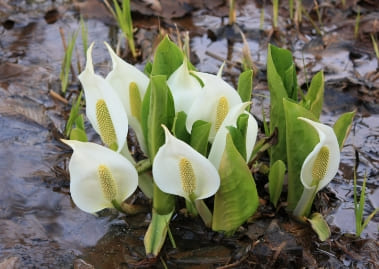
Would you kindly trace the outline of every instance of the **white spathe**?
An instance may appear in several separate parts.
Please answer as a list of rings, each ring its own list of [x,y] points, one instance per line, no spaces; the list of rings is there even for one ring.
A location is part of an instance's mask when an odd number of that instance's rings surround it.
[[[326,186],[334,177],[338,171],[340,160],[340,153],[338,141],[334,131],[331,127],[302,117],[297,118],[312,126],[317,131],[319,138],[319,142],[313,149],[306,158],[303,163],[300,174],[300,179],[304,187],[302,194],[292,214],[299,217],[307,216],[311,209],[313,201],[317,192]]]
[[[188,69],[188,62],[185,57],[182,64],[174,73],[172,73],[167,82],[173,96],[175,107],[175,111],[177,112],[184,111],[187,115],[193,102],[202,89],[200,82],[193,76],[190,73]]]
[[[96,117],[96,103],[100,100],[104,100],[109,112],[116,135],[118,147],[116,151],[120,152],[125,144],[128,131],[128,118],[125,110],[118,96],[114,91],[111,85],[102,77],[96,74],[95,74],[92,61],[92,51],[94,44],[93,42],[87,50],[87,60],[85,69],[78,77],[83,87],[86,100],[86,114],[90,122],[97,133],[100,134],[99,124]]]
[[[221,161],[226,145],[226,138],[229,131],[228,131],[227,127],[230,126],[236,127],[238,117],[242,114],[248,114],[248,122],[246,138],[246,146],[247,162],[250,158],[256,141],[258,131],[258,127],[257,122],[253,116],[244,109],[252,103],[250,102],[243,102],[245,103],[238,104],[231,108],[216,135],[209,154],[208,158],[214,165],[218,169],[220,165]]]
[[[233,107],[238,104],[243,103],[237,91],[231,86],[227,83],[219,76],[207,73],[197,72],[192,72],[204,82],[204,86],[200,93],[192,104],[187,116],[186,125],[188,132],[191,132],[193,124],[198,120],[202,120],[208,122],[212,124],[209,137],[209,141],[213,142],[215,136],[217,131],[216,125],[217,113],[217,107],[221,98],[225,98],[227,101],[229,109]]]
[[[112,49],[106,41],[105,44],[108,50],[112,60],[112,71],[107,75],[106,79],[113,88],[117,93],[126,111],[129,120],[129,124],[136,134],[138,140],[143,151],[146,152],[147,149],[144,137],[143,136],[141,124],[137,118],[132,114],[131,107],[132,106],[130,98],[130,84],[134,83],[137,85],[141,99],[142,101],[145,95],[149,82],[149,78],[142,72],[138,69],[132,65],[126,62],[118,56]]]
[[[163,192],[180,196],[190,201],[207,198],[215,194],[220,185],[220,178],[218,172],[210,161],[187,144],[184,142],[174,137],[165,126],[161,126],[165,129],[165,144],[161,146],[157,153],[153,163],[152,170],[155,183]],[[185,183],[182,179],[183,174],[185,171],[181,170],[180,163],[184,159],[190,163],[194,177],[192,182],[188,182],[193,186],[193,193],[188,193],[185,189]]]
[[[110,208],[114,207],[111,201],[107,198],[101,183],[98,172],[100,166],[106,167],[110,172],[114,180],[115,186],[115,195],[114,199],[119,205],[136,190],[138,183],[138,174],[135,168],[128,160],[118,153],[100,145],[89,142],[83,142],[72,140],[61,140],[73,149],[73,154],[69,162],[70,182],[70,190],[72,198],[77,207],[86,212],[90,213],[94,213],[106,208]]]
[[[331,127],[311,120],[303,117],[297,118],[307,123],[313,127],[317,132],[319,136],[320,141],[314,148],[311,153],[307,156],[302,166],[301,173],[301,182],[305,188],[311,188],[313,179],[312,172],[317,157],[320,151],[323,147],[327,147],[329,151],[328,165],[327,166],[326,171],[323,177],[319,182],[317,186],[317,191],[325,187],[334,177],[338,171],[340,160],[340,153],[338,141],[334,131]]]

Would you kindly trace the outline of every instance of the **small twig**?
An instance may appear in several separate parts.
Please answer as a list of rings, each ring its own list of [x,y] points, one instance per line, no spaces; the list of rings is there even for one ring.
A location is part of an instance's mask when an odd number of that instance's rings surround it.
[[[50,90],[49,93],[51,96],[53,98],[65,104],[68,104],[69,103],[68,100],[63,97],[55,92],[56,91]]]
[[[276,249],[276,250],[272,258],[272,260],[270,264],[272,265],[270,266],[274,265],[279,256],[281,252],[284,248],[286,246],[287,242],[282,242]]]
[[[218,267],[216,268],[219,269],[224,269],[231,268],[235,267],[239,265],[244,261],[247,259],[248,255],[243,256],[240,260],[239,260],[233,263]]]
[[[233,67],[238,65],[238,63],[230,60],[228,60],[212,52],[208,51],[206,51],[205,54],[213,58],[222,62],[224,62],[228,65],[233,66]]]

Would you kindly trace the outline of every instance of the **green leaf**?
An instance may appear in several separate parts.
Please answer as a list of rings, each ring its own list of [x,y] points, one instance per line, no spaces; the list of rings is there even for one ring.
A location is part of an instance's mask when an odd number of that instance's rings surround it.
[[[165,141],[165,135],[162,126],[163,123],[167,128],[171,129],[175,115],[174,103],[173,98],[166,82],[166,76],[160,75],[151,77],[150,85],[145,95],[142,106],[142,127],[147,143],[149,157],[152,161],[161,145],[163,145]]]
[[[286,170],[286,167],[283,161],[279,160],[278,160],[270,167],[269,178],[269,190],[270,200],[272,204],[276,207],[278,201],[280,197],[282,190],[284,178]]]
[[[80,129],[84,131],[85,130],[84,119],[84,118],[83,114],[80,114],[80,116],[79,114],[75,120],[75,126]]]
[[[286,128],[284,116],[283,102],[283,98],[289,98],[297,101],[297,87],[295,67],[292,59],[292,55],[290,51],[276,47],[270,44],[268,48],[267,65],[267,75],[268,85],[270,92],[270,130],[272,134],[276,127],[278,131],[277,144],[272,147],[270,151],[270,164],[272,164],[278,160],[283,160],[286,164]]]
[[[150,76],[152,71],[152,62],[148,61],[150,62],[147,62],[144,68],[144,73],[148,76]]]
[[[131,15],[130,4],[130,0],[123,0],[122,3],[122,9],[120,6],[117,0],[113,0],[114,7],[116,12],[112,11],[112,13],[117,21],[125,37],[128,42],[129,48],[134,58],[137,56],[135,49],[135,46],[133,36],[133,27]]]
[[[198,120],[193,124],[191,134],[190,144],[193,148],[204,156],[207,157],[208,149],[208,139],[211,127],[211,123],[200,120]]]
[[[166,82],[166,76],[160,75],[152,76],[142,104],[141,123],[144,135],[147,142],[148,154],[151,161],[153,162],[155,156],[160,147],[165,143],[165,135],[162,127],[162,123],[171,130],[175,113],[173,98]],[[175,197],[163,192],[154,184],[153,207],[159,214],[166,214],[172,211],[174,207]]]
[[[246,145],[246,141],[247,137],[246,136],[247,132],[248,120],[249,116],[246,114],[241,114],[237,120],[237,127],[229,126],[227,127],[232,138],[234,144],[241,155],[245,160],[245,162],[247,158]]]
[[[317,121],[313,113],[306,109],[302,106],[290,100],[284,99],[283,101],[285,114],[286,130],[287,159],[288,179],[288,206],[289,210],[293,210],[301,196],[303,191],[303,186],[300,180],[300,174],[302,165],[305,159],[319,141],[317,132],[308,124],[298,119],[298,117],[302,117]]]
[[[165,241],[167,234],[169,224],[173,211],[167,214],[159,214],[153,210],[152,215],[152,219],[144,238],[144,243],[146,254],[147,256],[152,255],[155,257],[158,255]]]
[[[81,106],[80,106],[83,92],[80,92],[80,93],[75,102],[71,108],[71,109],[68,120],[67,121],[65,129],[65,134],[67,137],[70,133],[76,120],[79,115]]]
[[[324,76],[323,71],[320,71],[314,76],[312,80],[309,88],[304,100],[301,103],[304,107],[311,111],[314,114],[315,118],[319,119],[322,109],[324,97]]]
[[[329,227],[327,223],[324,219],[322,215],[319,213],[313,213],[309,219],[306,220],[311,224],[312,229],[315,231],[318,236],[320,240],[320,241],[324,241],[330,237],[331,233]]]
[[[356,113],[356,111],[351,111],[353,112],[348,112],[343,114],[338,118],[333,127],[333,129],[335,133],[336,134],[340,149],[341,150],[349,134],[352,127],[353,120]]]
[[[198,213],[202,219],[204,223],[207,228],[211,228],[212,226],[212,214],[208,207],[204,201],[205,200],[195,200],[195,203],[196,209]]]
[[[226,128],[227,128],[231,137],[232,137],[233,143],[237,150],[246,162],[246,142],[245,137],[243,137],[240,131],[235,127],[231,126],[227,126]]]
[[[268,50],[267,69],[268,82],[275,86],[279,86],[281,89],[286,91],[286,95],[291,99],[297,101],[297,87],[296,70],[295,65],[293,61],[292,53],[288,50],[276,47],[276,46],[269,44]]]
[[[365,204],[366,190],[366,185],[367,177],[365,174],[363,181],[359,202],[359,204],[358,205],[357,192],[357,181],[356,172],[354,169],[354,186],[353,190],[354,198],[354,209],[355,217],[356,231],[356,235],[359,237],[369,222],[375,215],[379,210],[379,208],[377,208],[367,217],[365,221],[363,221],[363,216]]]
[[[187,143],[188,144],[190,144],[191,135],[188,132],[186,128],[186,120],[187,116],[185,112],[184,111],[180,111],[182,112],[177,113],[175,118],[174,121],[173,130],[172,130],[175,137]]]
[[[253,71],[251,70],[247,70],[240,74],[238,82],[238,89],[237,89],[243,103],[244,102],[251,101],[253,86]],[[245,109],[248,111],[250,111],[250,106],[249,106]]]
[[[251,173],[245,161],[234,145],[230,133],[227,135],[225,151],[220,164],[219,172],[221,181],[220,187],[215,196],[212,229],[216,231],[224,232],[228,235],[234,234],[232,233],[251,216],[254,214],[258,206],[258,196],[255,183]]]
[[[153,195],[154,185],[153,179],[151,171],[146,171],[144,172],[139,174],[138,177],[138,185],[141,190],[147,198],[152,199],[153,199]]]
[[[87,136],[84,130],[77,128],[75,128],[71,130],[70,135],[70,140],[75,140],[83,142],[87,142],[88,140]]]
[[[166,36],[162,41],[161,41],[156,50],[151,73],[153,75],[166,75],[168,79],[168,77],[182,64],[183,60],[183,56],[182,52],[179,47]]]
[[[72,34],[71,38],[68,43],[62,63],[60,75],[61,85],[61,89],[62,93],[65,93],[68,86],[69,71],[70,71],[71,62],[73,50],[75,46],[76,40],[78,34],[78,30]]]
[[[153,208],[157,213],[165,215],[174,210],[175,206],[175,196],[164,192],[159,189],[156,184],[154,184],[153,193]]]
[[[379,207],[377,208],[368,216],[367,217],[361,226],[361,229],[359,234],[356,235],[359,236],[360,236],[360,233],[363,232],[363,231],[366,227],[368,224],[372,219],[379,211]]]

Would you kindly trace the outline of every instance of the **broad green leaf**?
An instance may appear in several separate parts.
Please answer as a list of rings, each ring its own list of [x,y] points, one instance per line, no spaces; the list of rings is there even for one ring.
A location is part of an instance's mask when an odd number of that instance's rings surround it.
[[[188,132],[186,128],[186,120],[187,116],[185,112],[181,111],[182,112],[177,113],[175,118],[174,121],[173,129],[172,131],[174,136],[188,144],[190,143],[191,136]]]
[[[289,99],[297,100],[297,87],[296,70],[295,65],[293,61],[292,53],[288,50],[276,47],[276,46],[269,44],[268,51],[267,68],[268,70],[270,67],[270,77],[267,69],[268,79],[268,83],[271,77],[273,85],[277,84],[277,86],[283,86]]]
[[[152,215],[152,219],[144,238],[144,244],[147,257],[152,255],[152,256],[156,257],[159,253],[165,241],[167,235],[168,227],[171,217],[174,211],[167,214],[159,214],[153,210]]]
[[[289,210],[293,210],[301,196],[303,191],[303,186],[300,179],[300,174],[302,165],[305,159],[319,141],[317,132],[308,124],[298,119],[298,117],[302,117],[317,121],[313,113],[306,109],[302,106],[290,100],[284,99],[283,101],[285,114],[286,130],[287,159],[288,179],[288,206]]]
[[[205,121],[199,120],[197,120],[193,125],[192,127],[191,134],[190,144],[193,148],[204,156],[207,157],[208,149],[208,139],[211,127],[211,123]]]
[[[320,71],[314,76],[312,80],[309,88],[304,100],[301,103],[304,107],[312,112],[317,119],[320,117],[322,109],[324,97],[324,76],[323,71]]]
[[[240,74],[238,82],[238,88],[237,90],[241,98],[242,102],[244,102],[251,101],[253,86],[253,71],[251,70],[247,70]],[[245,109],[248,111],[250,111],[250,106],[249,106]]]
[[[278,160],[283,160],[286,164],[286,129],[283,106],[283,98],[289,98],[297,101],[297,89],[296,74],[291,52],[287,50],[276,47],[270,44],[268,48],[267,65],[267,75],[268,85],[270,92],[270,130],[272,134],[276,127],[278,131],[277,144],[272,147],[270,151],[270,163],[272,164]]]
[[[71,130],[70,136],[70,140],[75,140],[83,142],[87,142],[88,140],[87,136],[84,130],[79,128],[75,128]]]
[[[279,160],[278,160],[270,167],[269,178],[269,190],[270,200],[272,204],[276,207],[278,201],[280,197],[282,190],[286,167],[283,161]]]
[[[164,192],[159,189],[156,184],[154,184],[153,191],[153,209],[158,213],[164,215],[174,210],[175,206],[175,196]]]
[[[151,161],[153,161],[156,154],[161,145],[163,145],[165,141],[165,135],[161,124],[164,124],[167,128],[171,129],[175,114],[173,98],[166,82],[166,76],[161,75],[151,76],[151,80],[142,104],[142,129],[147,142],[148,154]],[[166,214],[174,209],[174,196],[164,193],[154,184],[153,207],[159,214]]]
[[[327,223],[324,219],[322,215],[319,213],[313,213],[309,219],[306,220],[311,224],[312,229],[315,231],[318,236],[320,240],[320,241],[324,241],[330,237],[331,233],[329,227]]]
[[[351,111],[353,112],[348,112],[343,114],[338,118],[333,127],[335,134],[336,134],[340,149],[341,150],[351,130],[353,121],[356,111]]]
[[[258,196],[254,180],[250,171],[245,161],[234,145],[230,133],[227,136],[225,151],[220,164],[219,172],[221,181],[220,187],[215,196],[212,229],[216,231],[224,232],[228,235],[230,235],[251,216],[254,214],[258,206]]]
[[[163,131],[162,124],[164,124],[167,128],[171,129],[175,115],[174,104],[172,96],[166,82],[166,76],[161,75],[151,76],[150,86],[145,95],[142,106],[142,126],[147,142],[148,151],[150,159],[153,160],[160,146],[164,144],[165,140],[164,129]]]
[[[162,41],[161,41],[156,50],[151,73],[154,77],[154,75],[166,75],[168,79],[168,77],[182,64],[183,60],[183,56],[182,52],[179,47],[166,36]]]

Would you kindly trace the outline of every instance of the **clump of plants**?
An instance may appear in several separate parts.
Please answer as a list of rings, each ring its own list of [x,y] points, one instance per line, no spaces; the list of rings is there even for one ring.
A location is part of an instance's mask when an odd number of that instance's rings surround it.
[[[165,36],[156,49],[154,60],[146,65],[144,73],[122,59],[105,43],[114,67],[105,78],[96,74],[92,62],[93,43],[87,51],[87,61],[85,69],[79,76],[85,94],[87,118],[101,139],[102,145],[87,141],[83,118],[80,113],[80,96],[73,107],[71,120],[66,134],[70,134],[70,140],[61,140],[74,150],[69,164],[71,197],[78,208],[89,213],[95,213],[105,208],[114,208],[128,215],[132,206],[125,201],[139,188],[152,202],[152,218],[144,238],[146,254],[157,256],[169,232],[170,220],[175,211],[176,200],[181,199],[185,205],[188,218],[201,218],[207,228],[230,236],[255,213],[259,205],[259,198],[250,166],[258,163],[257,153],[267,149],[270,157],[268,177],[270,200],[276,207],[281,195],[285,174],[288,178],[287,211],[301,222],[309,222],[322,241],[330,236],[329,228],[320,213],[312,212],[312,205],[317,193],[331,181],[337,172],[340,158],[340,151],[349,132],[355,112],[342,114],[333,127],[318,122],[323,105],[324,77],[322,71],[315,75],[305,94],[298,90],[295,68],[290,52],[272,45],[268,46],[267,77],[271,99],[270,122],[265,124],[265,138],[257,142],[258,125],[250,110],[253,85],[253,70],[247,70],[240,74],[237,90],[222,79],[222,69],[215,75],[196,71],[182,49]],[[133,129],[144,157],[136,159],[130,151],[126,141],[129,129]],[[267,137],[274,137],[277,143],[267,144]]]

